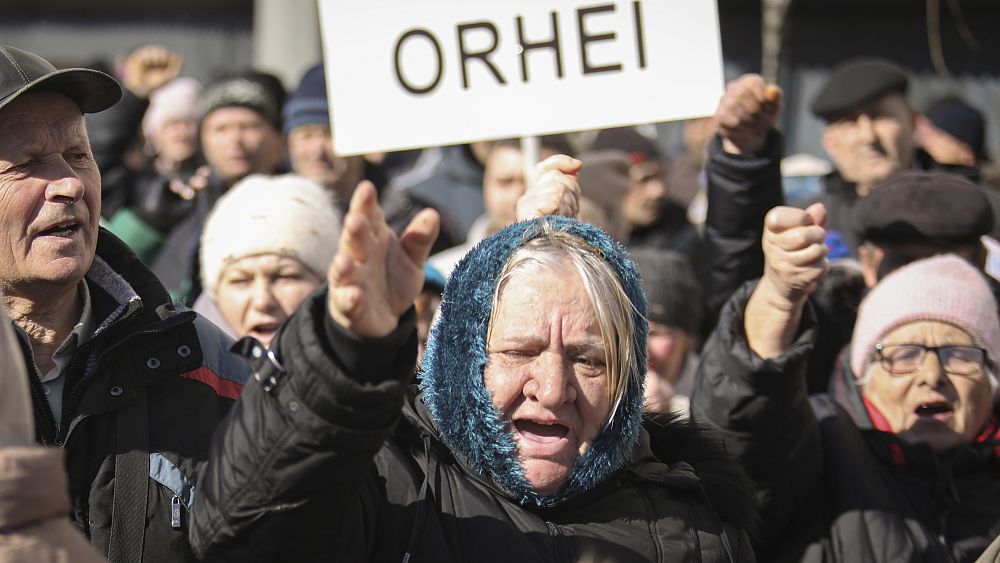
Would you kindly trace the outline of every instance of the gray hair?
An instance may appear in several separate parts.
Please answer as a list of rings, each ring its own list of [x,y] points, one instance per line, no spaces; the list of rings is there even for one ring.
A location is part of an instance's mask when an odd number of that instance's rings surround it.
[[[514,274],[536,267],[548,268],[554,270],[563,267],[567,259],[579,274],[588,295],[600,329],[605,351],[611,411],[612,416],[623,395],[630,377],[641,381],[643,366],[637,365],[637,359],[632,348],[633,337],[637,329],[633,316],[635,309],[615,271],[600,252],[575,235],[546,226],[540,234],[513,252],[501,272],[492,297],[491,312],[487,333],[487,343],[491,340],[501,294]]]

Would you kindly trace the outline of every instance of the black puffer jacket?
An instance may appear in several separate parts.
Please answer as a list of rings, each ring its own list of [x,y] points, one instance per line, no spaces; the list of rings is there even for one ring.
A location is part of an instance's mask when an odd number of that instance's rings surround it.
[[[193,561],[187,538],[188,518],[199,469],[207,459],[209,444],[215,427],[227,413],[250,374],[250,364],[227,352],[230,341],[216,327],[191,312],[173,307],[164,288],[120,240],[102,229],[98,237],[97,256],[86,276],[96,327],[93,337],[80,345],[67,368],[61,425],[58,429],[36,369],[30,375],[38,442],[65,448],[71,501],[70,518],[101,552],[118,561]],[[34,366],[26,335],[18,329],[26,366]],[[135,529],[126,524],[140,522]]]
[[[357,341],[334,324],[327,312],[325,294],[314,296],[278,337],[286,372],[279,376],[273,363],[259,374],[266,387],[249,386],[217,440],[196,509],[195,546],[204,553],[235,560],[258,555],[295,559],[402,561],[410,557],[425,561],[749,561],[745,513],[713,500],[713,484],[739,468],[707,443],[692,447],[709,456],[682,457],[669,466],[651,456],[647,435],[640,429],[646,344],[645,304],[636,269],[621,247],[600,229],[571,219],[548,217],[514,224],[473,247],[452,273],[422,360],[420,395],[406,393],[416,349],[412,314],[386,339]],[[621,392],[600,431],[574,463],[558,490],[542,495],[526,478],[511,425],[497,409],[483,376],[490,357],[485,347],[494,293],[506,263],[518,248],[545,234],[577,237],[612,267],[633,309],[634,330],[627,343],[634,361],[626,367]],[[698,438],[687,426],[669,426],[657,436],[687,454]],[[700,480],[698,471],[716,472]],[[730,465],[718,471],[719,460]]]
[[[358,341],[328,320],[325,293],[313,297],[283,331],[280,342],[285,374],[269,363],[259,374],[266,385],[249,385],[215,443],[211,461],[196,502],[193,546],[212,560],[363,561],[422,561],[730,561],[721,541],[720,515],[716,515],[695,469],[683,462],[669,467],[652,458],[645,440],[635,449],[630,464],[597,488],[552,508],[525,508],[487,479],[464,465],[443,445],[427,407],[407,389],[416,350],[412,311],[392,335],[377,341]],[[735,561],[753,561],[745,535],[734,525],[725,526]],[[682,436],[688,432],[680,425],[673,430]]]
[[[799,335],[782,357],[764,361],[750,350],[744,334],[742,313],[753,287],[743,287],[725,307],[716,331],[706,346],[691,409],[696,421],[723,431],[728,449],[740,457],[762,491],[764,537],[756,547],[761,560],[825,562],[973,562],[1000,530],[1000,438],[992,425],[976,444],[935,455],[925,446],[908,445],[889,433],[876,430],[855,384],[841,380],[830,393],[807,398],[804,369],[816,335],[814,314],[808,308]]]

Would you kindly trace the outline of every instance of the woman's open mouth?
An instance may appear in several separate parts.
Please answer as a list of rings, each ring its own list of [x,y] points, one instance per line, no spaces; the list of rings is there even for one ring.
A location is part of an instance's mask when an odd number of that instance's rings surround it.
[[[949,403],[941,401],[921,403],[914,411],[918,418],[924,420],[930,419],[940,421],[946,421],[951,419],[954,413],[954,409]]]
[[[524,438],[535,442],[544,443],[554,443],[566,437],[569,432],[569,428],[556,422],[549,423],[536,421],[528,419],[518,419],[513,422],[515,430]]]

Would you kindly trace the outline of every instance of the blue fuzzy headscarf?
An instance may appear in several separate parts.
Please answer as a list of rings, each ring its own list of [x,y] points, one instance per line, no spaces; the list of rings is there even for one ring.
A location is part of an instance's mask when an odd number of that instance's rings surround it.
[[[550,506],[596,486],[624,464],[637,439],[642,411],[642,377],[645,369],[647,332],[646,304],[637,269],[623,247],[598,228],[576,220],[554,215],[515,224],[484,240],[466,254],[453,271],[445,289],[438,320],[431,330],[421,366],[422,400],[428,407],[445,444],[470,467],[490,479],[524,505]],[[545,222],[553,230],[563,231],[579,238],[599,252],[616,273],[633,307],[634,334],[631,345],[634,358],[640,368],[637,373],[626,373],[623,395],[609,422],[576,463],[566,483],[551,496],[540,496],[524,476],[512,431],[496,409],[484,381],[484,368],[488,362],[487,333],[494,292],[502,271],[512,254],[520,247],[543,232]]]

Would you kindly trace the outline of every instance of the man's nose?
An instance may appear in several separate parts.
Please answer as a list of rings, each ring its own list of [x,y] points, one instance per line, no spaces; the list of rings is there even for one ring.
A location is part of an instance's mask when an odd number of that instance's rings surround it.
[[[533,371],[532,378],[525,386],[525,392],[529,399],[533,399],[546,408],[554,408],[576,400],[576,389],[572,384],[571,365],[563,355],[559,354],[546,352],[539,357],[536,367]]]
[[[86,187],[75,171],[65,160],[60,158],[58,162],[51,165],[51,178],[46,188],[45,196],[47,201],[65,203],[75,203],[83,198]]]
[[[859,137],[864,143],[873,143],[876,138],[874,127],[874,120],[869,116],[865,114],[861,114],[857,119],[857,129]]]

